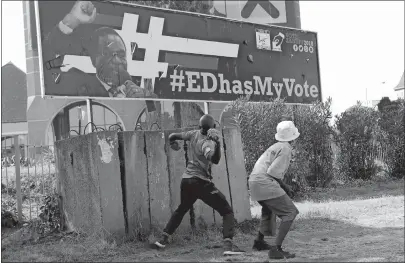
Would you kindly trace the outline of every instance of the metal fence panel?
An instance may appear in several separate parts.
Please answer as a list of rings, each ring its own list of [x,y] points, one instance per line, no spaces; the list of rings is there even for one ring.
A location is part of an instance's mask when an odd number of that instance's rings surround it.
[[[57,170],[55,166],[54,146],[48,146],[20,145],[19,147],[21,152],[20,165],[21,190],[22,208],[22,221],[28,221],[37,218],[41,216],[41,206],[43,205],[45,197],[56,192]],[[14,145],[2,144],[1,180],[2,210],[13,212],[17,215],[17,210],[16,171],[15,149]],[[33,157],[31,158],[27,157],[29,152]]]

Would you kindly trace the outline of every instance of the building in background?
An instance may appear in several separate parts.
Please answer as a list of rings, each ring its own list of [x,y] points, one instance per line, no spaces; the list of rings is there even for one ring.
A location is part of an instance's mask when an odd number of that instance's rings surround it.
[[[395,87],[394,88],[395,93],[396,92],[398,100],[400,98],[404,99],[405,97],[404,79],[404,72],[397,86]]]
[[[28,132],[26,111],[27,107],[27,95],[26,74],[12,63],[10,62],[1,67],[2,74],[1,87],[2,91],[1,102],[2,111],[1,115],[2,119],[2,129],[1,133],[2,151],[2,157],[6,156],[11,157],[14,153],[14,136],[19,134],[19,144],[23,146],[22,155],[24,155],[27,144],[27,136]]]

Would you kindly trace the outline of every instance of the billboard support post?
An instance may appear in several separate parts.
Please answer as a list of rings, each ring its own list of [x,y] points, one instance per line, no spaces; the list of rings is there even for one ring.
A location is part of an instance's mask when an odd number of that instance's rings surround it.
[[[89,127],[90,134],[91,133],[93,132],[93,116],[92,105],[92,101],[91,99],[87,99],[86,102],[87,108],[88,124],[90,124]]]

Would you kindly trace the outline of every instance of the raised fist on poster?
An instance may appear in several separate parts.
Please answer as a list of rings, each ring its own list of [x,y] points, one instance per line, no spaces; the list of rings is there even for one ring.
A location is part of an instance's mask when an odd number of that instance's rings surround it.
[[[77,1],[72,8],[70,12],[70,13],[73,17],[77,19],[80,24],[86,24],[94,22],[96,15],[96,9],[91,1]]]
[[[76,1],[71,10],[64,18],[62,22],[72,30],[73,30],[77,27],[82,24],[89,24],[94,22],[96,15],[96,9],[91,1]]]

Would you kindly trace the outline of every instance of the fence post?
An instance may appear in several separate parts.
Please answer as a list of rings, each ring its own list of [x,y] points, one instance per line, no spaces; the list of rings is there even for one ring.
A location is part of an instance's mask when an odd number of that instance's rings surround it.
[[[14,139],[15,159],[15,167],[16,185],[17,205],[18,216],[18,220],[21,224],[22,220],[22,203],[21,184],[20,165],[20,153],[19,140],[19,136],[15,134]]]

